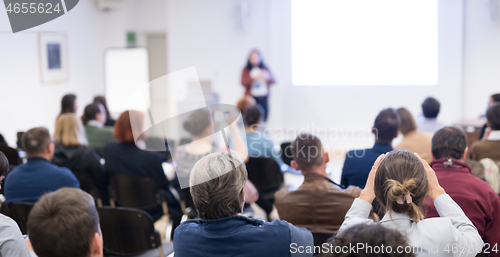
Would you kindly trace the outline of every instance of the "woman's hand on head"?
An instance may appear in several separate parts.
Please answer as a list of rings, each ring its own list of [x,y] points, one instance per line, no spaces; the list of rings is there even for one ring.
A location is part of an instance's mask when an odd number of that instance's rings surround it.
[[[360,195],[360,199],[367,201],[368,203],[372,203],[375,198],[374,186],[374,182],[377,169],[381,162],[385,156],[385,154],[381,154],[376,160],[373,165],[368,177],[366,184],[364,188],[361,192]]]
[[[446,193],[444,189],[441,187],[437,178],[435,172],[430,166],[427,161],[423,159],[416,153],[414,154],[419,158],[423,165],[425,169],[428,181],[429,188],[428,189],[428,193],[427,193],[432,199],[433,200],[439,196]]]

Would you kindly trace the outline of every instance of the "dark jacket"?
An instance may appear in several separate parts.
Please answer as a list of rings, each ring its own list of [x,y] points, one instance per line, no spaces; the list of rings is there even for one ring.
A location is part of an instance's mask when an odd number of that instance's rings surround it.
[[[261,220],[254,219],[243,216],[236,215],[230,217],[211,220],[206,220],[202,219],[183,222],[175,231],[174,240],[174,251],[176,257],[196,257],[200,256],[207,257],[223,257],[236,256],[240,257],[271,256],[312,256],[312,253],[307,253],[299,254],[299,247],[305,252],[308,246],[312,251],[313,241],[312,234],[306,229],[296,227],[285,221],[275,220],[271,222],[265,222]]]
[[[101,164],[99,155],[95,151],[95,150],[87,146],[82,145],[74,146],[65,146],[60,144],[55,147],[55,151],[52,163],[58,166],[70,169],[80,182],[81,189],[89,193],[95,197],[100,196],[102,200],[107,201],[108,197],[107,190],[107,177]]]
[[[435,160],[429,164],[434,169],[440,185],[444,188],[446,192],[461,208],[477,229],[484,241],[490,243],[491,247],[496,243],[500,242],[500,198],[488,184],[472,174],[469,165],[454,160],[452,165],[444,165],[444,160]],[[439,215],[431,200],[426,198],[426,202],[429,207],[426,214],[426,218],[439,217]],[[490,256],[500,256],[500,254],[490,250]]]
[[[388,144],[377,143],[370,149],[356,150],[352,150],[347,153],[342,171],[341,180],[341,184],[346,186],[351,185],[357,186],[361,188],[364,188],[370,171],[376,159],[382,154],[393,150],[392,146]]]
[[[345,215],[351,206],[355,198],[359,196],[361,189],[357,187],[350,187],[344,190],[337,186],[329,178],[319,174],[314,173],[306,174],[303,184],[296,191],[289,191],[286,187],[275,193],[275,204],[281,220],[285,220],[297,226],[306,228],[313,233],[319,233],[332,234],[338,230],[343,222]]]
[[[80,188],[80,185],[77,179],[69,169],[57,166],[52,164],[46,159],[38,157],[33,158],[28,158],[27,163],[20,165],[15,168],[7,175],[5,183],[5,191],[4,191],[7,203],[21,203],[26,202],[31,203],[35,203],[43,194],[54,191],[64,187]]]
[[[117,173],[121,174],[150,177],[156,180],[163,192],[168,204],[169,212],[173,215],[181,215],[180,206],[177,200],[172,193],[170,184],[166,177],[161,164],[166,160],[166,152],[154,152],[141,150],[136,146],[134,142],[121,142],[119,143],[108,143],[105,148],[104,152],[105,158],[105,172],[111,174]],[[157,213],[150,212],[154,219],[158,218]],[[161,208],[159,210],[161,213]]]

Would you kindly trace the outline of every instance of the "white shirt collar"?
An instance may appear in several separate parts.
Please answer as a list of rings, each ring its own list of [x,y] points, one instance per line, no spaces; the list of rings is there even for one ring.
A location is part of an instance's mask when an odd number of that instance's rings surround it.
[[[89,126],[93,126],[97,127],[102,128],[104,125],[96,120],[91,120],[87,122],[88,127]]]
[[[490,140],[500,140],[500,130],[495,130],[497,131],[491,131],[487,139]]]

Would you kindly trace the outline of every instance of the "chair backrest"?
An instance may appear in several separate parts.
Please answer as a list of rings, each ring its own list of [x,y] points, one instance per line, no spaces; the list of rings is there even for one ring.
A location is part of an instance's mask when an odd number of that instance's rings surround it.
[[[27,226],[28,216],[34,204],[32,203],[9,203],[8,205],[10,213],[11,218],[17,223],[22,233],[23,234],[27,234]]]
[[[289,166],[291,166],[291,161],[293,160],[292,156],[291,147],[291,142],[285,142],[281,144],[280,149],[281,147],[280,155],[284,163],[288,165]]]
[[[0,146],[0,151],[4,153],[9,162],[9,165],[18,165],[21,163],[18,151],[10,147],[6,146]]]
[[[155,230],[153,219],[146,212],[137,209],[117,207],[116,208],[106,207],[97,208],[99,214],[101,230],[103,235],[104,246],[104,250],[112,254],[123,255],[136,255],[155,248],[162,246],[159,232]]]
[[[317,246],[322,247],[322,244],[327,242],[334,234],[332,233],[312,233],[313,236],[314,246]]]
[[[271,192],[276,191],[280,188],[283,183],[284,179],[279,165],[274,159],[270,158],[258,158],[250,157],[246,165],[249,180],[251,181],[260,192],[267,193]]]
[[[121,174],[112,174],[110,177],[111,191],[111,195],[120,206],[140,209],[145,210],[161,205],[163,201],[163,195],[157,182],[153,178],[142,176],[137,176]]]

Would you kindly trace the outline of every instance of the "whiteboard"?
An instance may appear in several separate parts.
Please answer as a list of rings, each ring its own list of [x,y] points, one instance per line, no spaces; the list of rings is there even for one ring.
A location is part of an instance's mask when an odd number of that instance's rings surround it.
[[[119,115],[123,111],[135,109],[137,110],[142,109],[142,106],[137,106],[137,108],[130,104],[130,96],[136,89],[141,87],[148,91],[143,94],[147,96],[146,102],[150,103],[150,96],[149,87],[145,87],[143,86],[149,83],[149,67],[148,52],[146,48],[112,48],[105,51],[105,96],[107,100],[109,111],[115,116]],[[144,101],[137,101],[142,103]]]

